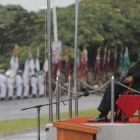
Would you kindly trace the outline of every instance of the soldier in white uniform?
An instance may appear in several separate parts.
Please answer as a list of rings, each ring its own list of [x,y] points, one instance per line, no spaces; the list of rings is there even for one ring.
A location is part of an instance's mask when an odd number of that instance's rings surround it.
[[[34,74],[31,78],[31,82],[32,92],[31,90],[33,97],[34,98],[35,98],[37,93],[37,78]]]
[[[7,81],[8,95],[10,101],[13,97],[14,87],[14,79],[9,76],[8,76]]]
[[[4,70],[1,71],[0,80],[0,90],[1,88],[0,92],[1,94],[0,93],[1,100],[4,100],[6,96],[7,90],[7,78],[5,74]]]
[[[44,83],[45,85],[44,76],[41,71],[38,77],[38,81],[39,95],[41,97],[43,97],[45,89],[45,87]]]
[[[17,75],[16,76],[16,93],[17,99],[20,99],[22,94],[23,81],[21,75],[21,71],[19,70]]]
[[[24,90],[23,95],[25,99],[27,99],[29,94],[29,78],[25,78],[24,80],[23,78]]]

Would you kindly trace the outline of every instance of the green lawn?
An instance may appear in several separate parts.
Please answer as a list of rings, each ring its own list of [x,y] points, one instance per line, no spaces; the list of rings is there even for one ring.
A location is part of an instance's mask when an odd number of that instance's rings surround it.
[[[24,119],[20,119],[10,120],[4,121],[0,121],[0,133],[12,131],[17,130],[29,128],[36,127],[37,123],[37,119],[35,118],[26,118]],[[87,109],[89,110],[85,110],[79,111],[79,117],[84,117],[88,116],[89,117],[98,116],[99,112],[95,109]],[[47,117],[49,116],[43,116],[42,118],[41,116],[40,122],[41,126],[46,125],[44,124],[48,123],[49,118]],[[61,113],[60,117],[61,119],[61,120],[69,118],[68,117],[68,113]],[[55,116],[54,114],[54,119],[53,119],[55,122]],[[74,113],[73,111],[73,115],[74,117]]]

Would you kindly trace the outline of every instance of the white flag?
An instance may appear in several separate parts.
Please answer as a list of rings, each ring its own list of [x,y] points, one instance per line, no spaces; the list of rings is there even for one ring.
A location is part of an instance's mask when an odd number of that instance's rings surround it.
[[[29,74],[29,60],[26,60],[25,64],[24,65],[23,78],[23,79],[27,79]]]
[[[48,59],[46,59],[43,66],[43,71],[46,72],[48,71]]]
[[[19,65],[18,57],[17,52],[18,54],[17,49],[17,45],[15,45],[14,52],[12,56],[10,61],[11,67],[11,77],[14,78],[12,77],[16,76]]]
[[[29,53],[29,76],[31,76],[35,74],[35,65],[33,57],[30,51]]]
[[[39,54],[39,48],[37,49],[36,62],[35,61],[36,65],[35,63],[36,67],[35,70],[37,75],[39,75],[40,69]]]

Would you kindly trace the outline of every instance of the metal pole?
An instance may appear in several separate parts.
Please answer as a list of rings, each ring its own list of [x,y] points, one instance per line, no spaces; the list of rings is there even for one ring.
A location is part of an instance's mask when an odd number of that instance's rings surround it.
[[[112,76],[111,81],[111,123],[114,123],[114,76]]]
[[[58,37],[57,24],[57,16],[56,11],[55,0],[53,0],[53,18],[54,32],[54,41],[57,42],[58,41]]]
[[[71,88],[71,76],[69,76],[68,81],[68,99],[71,99],[72,97],[72,93],[70,92]],[[69,118],[72,118],[72,100],[69,100]]]
[[[51,51],[51,15],[50,4],[50,0],[47,0],[47,28],[48,42],[48,84],[49,98],[49,103],[52,103],[52,80],[51,65],[52,60]],[[51,104],[49,107],[49,123],[52,123],[53,121],[53,109]]]
[[[40,107],[37,108],[38,122],[37,120],[38,125],[37,129],[39,130],[37,130],[38,134],[37,132],[38,136],[38,140],[40,140]]]
[[[60,119],[60,109],[59,96],[59,85],[58,87],[59,81],[59,77],[57,75],[56,82],[56,103],[57,101],[56,106],[56,121],[59,121]]]
[[[77,62],[78,48],[77,50],[78,46],[78,0],[75,0],[75,40],[74,44],[75,48],[75,52],[74,67],[74,79],[75,77],[74,82],[74,93],[77,94],[76,91],[77,93]],[[78,117],[78,99],[75,99],[75,117]]]

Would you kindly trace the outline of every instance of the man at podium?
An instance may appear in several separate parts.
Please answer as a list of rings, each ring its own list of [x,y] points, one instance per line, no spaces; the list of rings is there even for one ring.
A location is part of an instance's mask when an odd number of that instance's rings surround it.
[[[103,97],[98,108],[97,109],[101,112],[99,116],[93,119],[87,121],[90,122],[99,122],[101,121],[106,122],[108,121],[107,116],[109,112],[111,109],[111,86],[110,84],[107,88]],[[121,81],[120,82],[125,85],[128,86],[129,86],[129,85],[134,79],[133,85],[132,83],[132,88],[138,91],[140,91],[140,61],[138,61],[134,67],[130,68],[126,76],[122,77]],[[119,95],[123,93],[126,89],[126,88],[119,85],[120,84],[115,83],[115,90],[114,88],[115,94],[115,99],[116,101],[119,97]],[[121,120],[120,115],[118,116],[119,117],[115,116],[115,121],[120,120]]]

